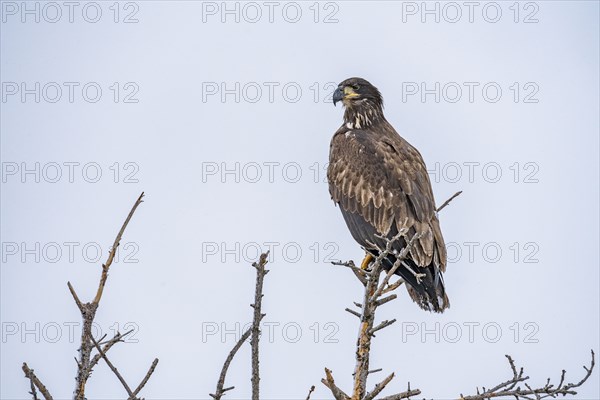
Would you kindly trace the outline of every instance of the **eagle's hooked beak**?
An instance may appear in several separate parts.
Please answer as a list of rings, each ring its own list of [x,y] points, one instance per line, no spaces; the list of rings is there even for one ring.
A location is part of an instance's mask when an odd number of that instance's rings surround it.
[[[344,94],[341,88],[339,87],[334,91],[333,96],[333,103],[335,107],[336,103],[343,100]]]

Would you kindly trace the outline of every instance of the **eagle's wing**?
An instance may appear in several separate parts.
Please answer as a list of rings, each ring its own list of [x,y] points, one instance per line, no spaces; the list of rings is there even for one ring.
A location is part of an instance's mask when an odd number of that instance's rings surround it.
[[[446,250],[436,214],[434,197],[425,164],[419,152],[396,133],[375,137],[370,133],[360,130],[344,131],[342,127],[333,137],[330,150],[330,163],[328,169],[329,190],[334,201],[348,213],[358,214],[380,234],[389,237],[391,232],[399,232],[403,227],[407,229],[408,240],[417,232],[423,236],[411,247],[410,258],[420,267],[426,267],[432,264],[441,271],[445,271],[446,259]]]

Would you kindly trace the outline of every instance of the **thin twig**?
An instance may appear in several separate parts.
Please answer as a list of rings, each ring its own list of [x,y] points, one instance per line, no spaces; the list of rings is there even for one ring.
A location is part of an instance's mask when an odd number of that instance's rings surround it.
[[[228,355],[223,365],[217,385],[216,389],[214,394],[209,395],[216,400],[220,400],[227,390],[228,391],[234,389],[234,386],[224,388],[225,380],[228,369],[234,357],[237,352],[248,338],[249,338],[253,328],[248,328],[240,338]]]
[[[395,376],[394,372],[390,374],[390,375],[385,378],[380,383],[376,384],[374,390],[370,392],[365,395],[364,400],[373,400],[389,383]]]
[[[450,203],[451,201],[462,193],[462,191],[459,191],[457,192],[447,200],[439,207],[436,210],[438,213]]]
[[[315,386],[313,384],[309,390],[308,394],[306,398],[306,400],[310,400],[311,395],[314,391],[315,390]]]
[[[76,304],[80,311],[83,313],[84,311],[83,305],[79,298],[70,282],[67,282],[67,285],[72,296],[73,297]]]
[[[134,396],[132,391],[125,380],[117,369],[110,361],[99,345],[93,337],[94,336],[89,336],[92,342],[101,356],[112,371],[117,377],[127,392],[130,399]]]
[[[32,379],[30,379],[30,390],[32,391],[28,392],[32,395],[32,399],[35,400],[39,400],[38,395],[37,397],[37,392],[36,387]]]
[[[413,396],[416,396],[421,394],[421,390],[417,389],[413,389],[415,390],[410,390],[396,394],[384,397],[379,400],[396,400],[407,399]]]
[[[98,305],[101,299],[103,291],[108,275],[108,271],[112,263],[116,253],[118,247],[119,247],[122,236],[127,226],[136,210],[139,205],[143,202],[144,192],[142,192],[133,206],[128,215],[116,237],[109,253],[107,261],[102,265],[103,270],[97,291],[96,295],[93,301],[94,304]]]
[[[392,319],[394,320],[385,320],[381,322],[381,323],[374,327],[369,331],[369,333],[371,336],[375,336],[374,333],[382,329],[391,325],[396,322],[396,319]]]
[[[148,381],[154,372],[159,361],[159,359],[155,358],[148,371],[143,379],[135,390],[134,389],[133,396],[130,397],[134,399],[136,395],[141,391]],[[133,399],[128,399],[131,400]]]
[[[390,301],[395,300],[397,297],[396,293],[386,297],[382,299],[377,300],[375,303],[377,307],[381,306],[381,305],[385,304]]]
[[[331,264],[338,266],[344,266],[352,270],[352,271],[358,280],[364,285],[366,285],[366,271],[360,268],[356,267],[353,261],[354,260],[350,260],[345,262],[339,261],[332,261]]]
[[[115,344],[122,341],[123,338],[128,335],[134,331],[134,329],[132,329],[127,332],[123,334],[118,333],[114,337],[104,344],[102,348],[103,352],[107,353],[110,348]],[[89,370],[93,369],[96,364],[98,363],[101,358],[101,354],[97,353],[91,360],[89,366]],[[103,344],[100,341],[99,344]]]
[[[351,314],[359,318],[359,319],[361,318],[361,314],[351,309],[347,308],[344,310]]]
[[[404,283],[404,280],[402,279],[398,279],[397,281],[391,284],[387,284],[389,285],[382,291],[382,294],[385,294],[396,289]]]
[[[34,399],[38,399],[35,393],[35,386],[39,390],[46,400],[52,400],[53,398],[46,387],[39,379],[34,373],[34,370],[28,367],[27,363],[23,363],[22,368],[23,372],[25,373],[25,377],[29,379],[30,381]]]

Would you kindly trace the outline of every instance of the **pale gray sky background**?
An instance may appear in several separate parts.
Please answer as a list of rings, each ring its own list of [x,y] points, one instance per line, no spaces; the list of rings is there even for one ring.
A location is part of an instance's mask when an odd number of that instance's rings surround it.
[[[341,387],[350,387],[357,320],[343,309],[360,299],[361,288],[349,271],[329,265],[330,259],[359,260],[362,255],[329,197],[324,177],[330,138],[342,121],[342,108],[334,108],[328,98],[337,83],[353,75],[367,78],[383,92],[387,119],[424,155],[438,204],[458,190],[465,191],[440,216],[450,260],[445,279],[452,306],[443,316],[422,312],[401,289],[398,300],[382,308],[380,317],[399,321],[379,334],[374,343],[372,366],[398,375],[386,393],[404,390],[408,381],[428,398],[452,398],[507,379],[510,374],[504,355],[511,353],[538,386],[567,368],[569,381],[580,379],[591,349],[599,351],[599,150],[599,7],[597,1],[465,2],[237,2],[163,1],[46,3],[1,1],[1,98],[2,222],[0,398],[26,399],[29,385],[20,368],[26,360],[58,399],[72,396],[80,317],[65,283],[71,281],[82,298],[91,299],[109,246],[139,192],[148,194],[125,234],[118,261],[113,266],[97,318],[99,332],[136,329],[133,338],[111,350],[111,358],[129,381],[138,383],[154,357],[161,358],[158,368],[141,395],[150,399],[205,399],[214,389],[222,362],[250,317],[255,274],[250,265],[260,250],[272,249],[264,297],[265,324],[262,345],[262,398],[267,399],[304,399],[311,384],[318,386],[313,398],[331,397],[320,383],[324,366],[332,369]],[[227,382],[237,388],[226,397],[237,399],[250,397],[249,346],[244,346],[231,367]],[[125,391],[102,362],[89,383],[89,398],[118,399]],[[577,398],[598,399],[600,394],[597,370]]]

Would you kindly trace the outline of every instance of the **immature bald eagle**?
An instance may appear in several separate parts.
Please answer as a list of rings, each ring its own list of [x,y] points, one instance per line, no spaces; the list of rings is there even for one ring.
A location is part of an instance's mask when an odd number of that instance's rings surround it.
[[[345,107],[344,121],[331,140],[328,173],[329,191],[335,203],[339,205],[346,223],[353,237],[367,252],[362,268],[366,267],[386,246],[386,241],[379,236],[393,238],[401,229],[406,228],[406,233],[393,245],[393,252],[382,263],[387,271],[395,264],[396,256],[415,234],[422,234],[420,238],[413,243],[408,256],[396,271],[405,281],[410,296],[422,309],[441,312],[450,305],[445,291],[442,274],[446,266],[446,250],[436,213],[434,197],[425,164],[419,152],[396,132],[383,115],[383,99],[378,89],[362,78],[350,78],[340,83],[333,95],[333,104],[341,100]]]

